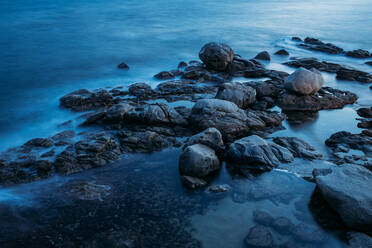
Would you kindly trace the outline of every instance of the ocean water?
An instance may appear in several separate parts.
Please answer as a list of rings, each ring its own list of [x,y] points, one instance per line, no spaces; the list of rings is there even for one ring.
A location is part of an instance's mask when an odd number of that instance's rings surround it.
[[[153,86],[159,82],[152,77],[159,71],[177,68],[178,62],[198,59],[198,53],[203,44],[212,41],[225,42],[246,59],[253,57],[263,49],[272,53],[281,48],[288,50],[292,56],[311,57],[349,65],[372,73],[372,68],[365,65],[363,60],[311,52],[298,48],[289,38],[293,36],[313,37],[336,44],[348,50],[361,48],[371,50],[372,0],[345,1],[323,0],[298,1],[294,0],[230,1],[164,0],[153,1],[117,0],[76,0],[72,1],[50,0],[0,0],[0,151],[23,143],[31,138],[48,136],[62,129],[57,125],[78,116],[59,107],[59,98],[68,92],[82,88],[93,89],[101,87],[121,85],[125,87],[134,82],[146,82]],[[327,234],[322,247],[345,247],[344,243],[337,233],[322,229],[307,206],[311,202],[314,185],[291,173],[279,170],[256,177],[243,177],[225,167],[211,180],[211,184],[228,184],[233,188],[229,193],[216,197],[204,192],[188,192],[179,181],[177,161],[180,151],[170,149],[157,154],[124,156],[122,160],[108,167],[79,174],[70,178],[58,177],[44,181],[0,190],[0,245],[13,247],[28,243],[33,247],[61,244],[67,247],[75,242],[83,247],[110,247],[105,240],[112,229],[113,242],[120,243],[115,235],[125,237],[123,242],[144,241],[138,247],[146,247],[155,240],[165,245],[197,239],[205,247],[243,247],[243,239],[253,224],[252,213],[255,209],[267,210],[275,217],[286,216],[296,224],[303,222],[316,226]],[[359,95],[358,103],[340,110],[321,111],[315,119],[297,126],[284,122],[286,129],[273,134],[273,136],[295,136],[306,140],[327,157],[328,150],[323,143],[332,133],[343,130],[358,133],[356,109],[361,106],[372,106],[372,97],[368,85],[336,80],[334,74],[323,73],[328,86],[351,91]],[[103,201],[82,201],[71,195],[68,187],[73,180],[87,181],[110,186],[112,193]],[[288,59],[273,56],[267,67],[292,73],[292,69],[280,64]],[[125,72],[115,67],[124,60],[131,69]],[[261,198],[251,194],[251,188],[267,192]],[[274,234],[275,242],[286,242],[288,237]],[[300,166],[307,161],[296,160],[293,166]],[[309,162],[309,167],[323,165]]]

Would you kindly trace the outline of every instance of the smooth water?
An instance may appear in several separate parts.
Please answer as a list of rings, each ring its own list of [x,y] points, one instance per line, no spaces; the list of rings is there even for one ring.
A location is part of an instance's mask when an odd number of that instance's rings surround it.
[[[371,0],[342,1],[328,0],[297,1],[293,0],[239,1],[186,0],[182,1],[88,0],[65,1],[57,0],[0,0],[0,151],[23,143],[31,138],[49,136],[60,129],[57,125],[78,116],[59,108],[58,98],[75,89],[127,85],[134,82],[147,82],[154,87],[158,82],[152,78],[157,72],[175,68],[179,61],[198,59],[197,54],[203,44],[210,41],[220,41],[228,44],[239,54],[248,59],[264,49],[273,52],[285,47],[293,56],[312,57],[349,65],[372,73],[372,68],[364,65],[365,60],[360,60],[311,52],[298,48],[290,40],[290,36],[312,36],[350,50],[359,48],[371,50],[372,42],[371,30],[372,18]],[[193,193],[185,190],[179,179],[177,163],[179,151],[170,150],[151,155],[124,156],[122,161],[102,169],[85,172],[70,178],[54,178],[41,182],[0,190],[0,242],[11,241],[14,246],[36,240],[31,247],[43,247],[59,240],[65,247],[77,243],[84,247],[110,247],[106,242],[121,242],[144,241],[137,247],[145,247],[155,241],[162,245],[182,243],[196,238],[206,247],[243,247],[242,241],[252,224],[252,211],[257,208],[271,212],[274,217],[286,216],[296,224],[301,220],[317,226],[307,205],[315,186],[291,173],[275,171],[256,177],[241,177],[224,168],[210,183],[214,184],[227,183],[233,188],[229,193],[218,197],[202,192]],[[353,82],[337,81],[334,74],[323,73],[328,86],[355,92],[360,97],[357,103],[340,110],[321,111],[316,118],[299,126],[284,122],[286,129],[273,134],[273,136],[295,136],[306,140],[327,157],[324,140],[337,131],[361,132],[356,126],[356,109],[360,106],[371,106],[372,98],[368,86]],[[71,180],[92,181],[112,187],[111,195],[103,203],[77,200],[65,189]],[[323,163],[296,160],[291,167],[311,174],[311,169]],[[280,65],[287,60],[273,56],[273,60],[266,67],[292,72],[293,69]],[[346,245],[332,234],[328,234],[324,247],[342,247]],[[124,60],[130,67],[129,71],[121,71],[115,67]],[[260,199],[255,196],[252,188],[267,192]],[[287,237],[275,235],[276,242],[284,242]],[[19,242],[11,236],[20,233]],[[189,227],[191,236],[184,230]]]

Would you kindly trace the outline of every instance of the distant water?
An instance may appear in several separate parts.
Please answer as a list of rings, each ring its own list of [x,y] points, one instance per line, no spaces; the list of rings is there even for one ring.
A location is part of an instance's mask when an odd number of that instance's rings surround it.
[[[293,0],[249,1],[176,0],[172,1],[102,0],[77,0],[73,1],[51,0],[1,0],[0,8],[0,150],[22,143],[31,138],[48,135],[55,132],[58,124],[72,117],[69,112],[58,109],[58,98],[69,91],[81,88],[91,88],[120,85],[141,81],[149,82],[154,85],[153,75],[161,70],[174,68],[182,60],[197,59],[197,53],[203,44],[210,41],[222,41],[232,46],[236,52],[248,58],[263,50],[275,51],[275,46],[285,45],[283,39],[293,36],[313,36],[336,44],[348,49],[361,48],[370,49],[372,42],[371,30],[372,20],[370,0],[337,1],[333,0],[323,0],[297,1]],[[119,71],[115,66],[124,60],[132,68],[128,71]],[[306,51],[296,51],[296,55],[306,54]],[[362,64],[361,61],[349,61]]]

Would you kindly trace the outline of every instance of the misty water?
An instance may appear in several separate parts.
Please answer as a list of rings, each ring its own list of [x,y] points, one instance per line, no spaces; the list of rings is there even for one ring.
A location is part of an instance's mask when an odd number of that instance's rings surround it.
[[[174,69],[180,61],[195,60],[202,45],[210,41],[225,42],[244,58],[254,57],[258,52],[266,50],[272,53],[283,47],[293,56],[308,57],[349,65],[371,73],[372,68],[364,64],[365,60],[311,52],[297,47],[290,38],[294,36],[305,37],[309,36],[333,43],[348,50],[360,48],[370,50],[372,42],[371,30],[372,20],[371,0],[340,1],[330,0],[237,1],[187,0],[183,1],[85,0],[68,1],[54,0],[0,0],[0,151],[22,144],[31,138],[48,136],[64,129],[58,125],[68,120],[75,120],[78,115],[59,108],[59,98],[67,93],[81,88],[92,89],[109,86],[127,86],[135,82],[145,82],[154,87],[159,82],[152,77],[160,71]],[[227,184],[232,188],[228,193],[215,195],[202,191],[190,192],[183,187],[179,179],[178,164],[179,149],[170,149],[154,154],[124,155],[122,160],[103,168],[92,170],[68,177],[56,177],[40,182],[0,189],[0,247],[13,247],[28,244],[28,247],[46,247],[50,246],[73,247],[77,244],[83,247],[109,247],[119,243],[124,247],[193,247],[201,244],[205,247],[243,247],[243,239],[253,224],[252,213],[255,209],[267,210],[275,217],[286,216],[295,224],[304,222],[316,227],[328,237],[319,247],[346,247],[341,234],[321,227],[309,207],[315,185],[296,175],[296,169],[310,173],[312,168],[326,166],[321,162],[310,162],[296,159],[291,169],[285,168],[258,176],[242,176],[224,166],[218,175],[210,179],[210,185]],[[313,144],[326,158],[329,152],[323,142],[332,134],[343,130],[358,134],[356,108],[372,105],[372,98],[368,86],[353,82],[335,80],[335,74],[322,73],[328,86],[353,92],[359,96],[358,102],[341,110],[320,111],[315,118],[298,126],[284,122],[285,129],[277,132],[271,136],[296,136]],[[70,193],[75,182],[93,182],[99,185],[109,185],[108,195],[100,200],[83,200]],[[294,69],[280,65],[288,59],[273,57],[266,67],[290,72]],[[285,243],[291,237],[275,234],[276,243]],[[131,67],[128,71],[118,70],[117,65],[124,61]],[[255,188],[264,191],[260,197],[253,193]]]

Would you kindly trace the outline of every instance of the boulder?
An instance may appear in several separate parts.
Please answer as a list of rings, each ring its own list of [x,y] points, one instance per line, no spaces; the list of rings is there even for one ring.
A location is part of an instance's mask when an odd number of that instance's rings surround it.
[[[316,93],[323,86],[324,80],[321,74],[318,70],[314,69],[308,70],[304,68],[299,68],[293,73],[285,79],[285,87],[288,91],[289,90],[298,94],[306,95],[310,95]]]
[[[216,43],[212,42],[204,45],[201,49],[199,53],[199,57],[206,66],[211,69],[218,71],[225,71],[230,65],[231,64],[234,57],[234,52],[228,45],[221,43]]]
[[[323,197],[328,203],[339,215],[345,224],[349,227],[357,230],[372,231],[372,194],[371,196],[372,188],[372,172],[361,166],[350,164],[348,164],[341,167],[328,170],[324,173],[314,172],[315,181]]]
[[[284,56],[289,56],[289,52],[284,49],[280,49],[282,50],[279,50],[273,54],[277,55]]]
[[[111,106],[115,103],[113,96],[107,91],[102,89],[92,92],[86,89],[82,89],[77,91],[72,92],[60,98],[60,102],[61,106],[67,108],[71,109],[75,111],[85,111],[94,109],[102,107],[106,107]]]
[[[215,128],[208,128],[202,132],[195,135],[187,139],[185,143],[185,146],[190,146],[196,144],[202,144],[207,146],[215,150],[216,151],[222,151],[224,148],[224,144],[223,142],[221,133]]]
[[[352,248],[371,248],[372,246],[372,237],[369,236],[365,234],[357,232],[349,232],[347,234],[349,246]]]
[[[179,167],[181,175],[196,177],[204,177],[211,173],[216,171],[220,169],[221,165],[219,160],[216,155],[213,149],[201,144],[196,144],[187,147],[181,155],[179,159]]]
[[[368,108],[360,108],[357,110],[357,114],[362,117],[367,118],[372,118],[372,107]]]
[[[137,97],[142,98],[150,97],[153,93],[152,88],[148,85],[145,83],[136,83],[129,86],[129,94]]]
[[[157,79],[162,80],[164,80],[173,78],[176,76],[171,72],[167,71],[163,71],[153,76]]]
[[[255,57],[255,59],[270,61],[271,57],[270,59],[270,54],[266,51],[265,51],[258,53]]]
[[[298,138],[294,137],[276,137],[272,140],[277,144],[288,149],[293,155],[295,157],[303,158],[312,160],[313,159],[318,159],[322,157],[322,155],[316,151],[314,147],[310,145],[306,142]]]
[[[250,247],[257,248],[267,248],[274,247],[274,243],[272,235],[269,229],[263,226],[258,225],[251,228],[250,229],[248,235],[245,237],[244,242],[247,248],[252,248]]]
[[[216,96],[216,98],[233,102],[240,108],[246,108],[250,105],[255,102],[256,98],[256,93],[255,89],[247,85],[244,85],[240,83],[225,83],[220,86]]]
[[[207,185],[206,181],[202,179],[194,177],[188,176],[182,176],[181,179],[182,183],[187,187],[191,189],[201,188]]]
[[[278,166],[282,162],[290,162],[294,159],[292,155],[289,150],[274,143],[263,139],[256,135],[252,135],[238,140],[231,144],[226,154],[226,160],[230,163],[237,167],[245,169],[249,169],[261,171],[268,171]]]

